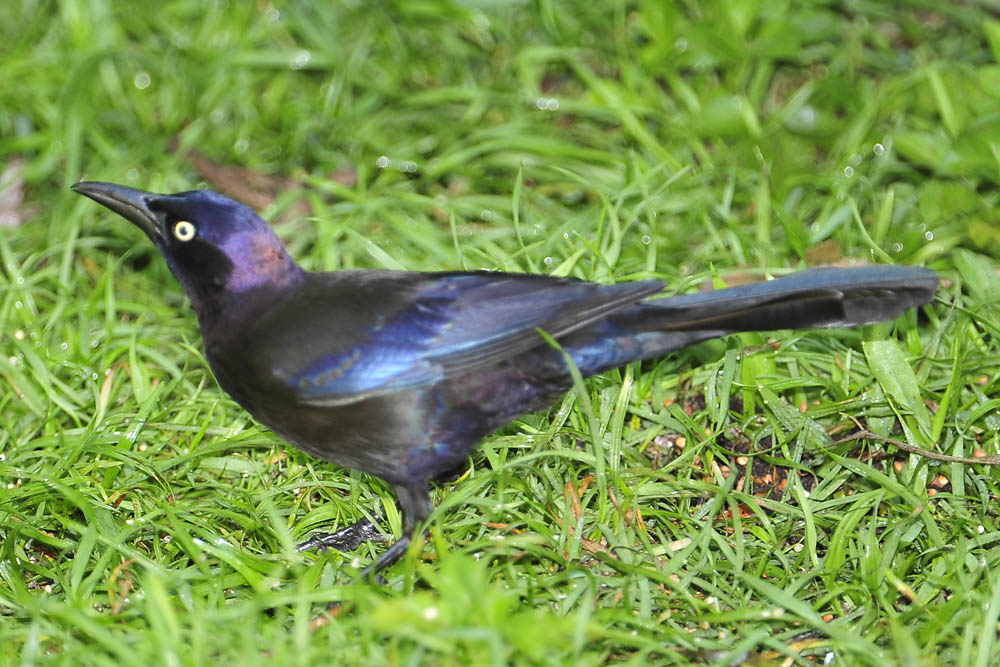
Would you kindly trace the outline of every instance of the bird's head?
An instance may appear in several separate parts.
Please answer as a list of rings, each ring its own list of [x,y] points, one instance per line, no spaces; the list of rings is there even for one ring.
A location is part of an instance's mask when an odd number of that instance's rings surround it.
[[[207,317],[231,304],[238,308],[249,294],[275,292],[295,284],[304,273],[289,255],[270,227],[250,208],[215,192],[203,190],[163,195],[103,182],[81,182],[71,186],[73,190],[94,200],[129,220],[145,232],[157,247],[191,299],[200,319]]]

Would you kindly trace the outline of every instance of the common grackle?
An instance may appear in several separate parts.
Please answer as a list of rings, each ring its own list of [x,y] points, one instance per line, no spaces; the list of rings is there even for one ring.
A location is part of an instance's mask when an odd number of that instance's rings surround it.
[[[190,298],[199,320],[207,359],[220,385],[257,419],[296,446],[317,457],[376,475],[393,485],[404,516],[403,536],[371,565],[375,572],[396,562],[431,512],[429,481],[460,466],[480,440],[518,416],[543,407],[573,384],[564,352],[585,377],[638,360],[659,357],[688,345],[739,331],[852,326],[888,320],[931,300],[939,282],[935,271],[901,265],[813,269],[766,282],[704,293],[649,299],[665,288],[659,280],[603,285],[568,278],[487,272],[416,273],[378,270],[313,273],[300,269],[271,229],[249,207],[207,190],[161,195],[108,183],[80,182],[72,187],[140,227],[158,248]],[[306,544],[336,544],[342,532]],[[545,341],[538,330],[546,331],[563,350]]]

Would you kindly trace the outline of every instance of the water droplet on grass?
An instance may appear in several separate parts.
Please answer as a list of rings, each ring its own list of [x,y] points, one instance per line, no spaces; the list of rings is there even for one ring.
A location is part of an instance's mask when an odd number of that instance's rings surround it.
[[[300,50],[295,54],[290,63],[291,69],[298,70],[307,66],[311,60],[311,53],[307,50]]]

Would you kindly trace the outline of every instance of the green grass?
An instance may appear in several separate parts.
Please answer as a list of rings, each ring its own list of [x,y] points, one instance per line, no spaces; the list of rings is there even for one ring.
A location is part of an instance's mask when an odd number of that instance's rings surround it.
[[[1000,531],[997,471],[986,466],[929,461],[873,439],[836,444],[859,423],[882,436],[946,454],[1000,451],[1000,286],[996,258],[1000,251],[1000,23],[976,3],[878,2],[475,2],[129,3],[13,0],[0,6],[0,167],[23,159],[23,224],[0,231],[0,664],[599,664],[822,660],[831,650],[841,664],[996,664],[1000,659]],[[602,281],[661,278],[681,292],[740,271],[783,273],[827,257],[931,265],[946,279],[936,304],[896,322],[858,330],[740,335],[596,378],[543,414],[528,415],[485,442],[460,480],[440,487],[430,541],[390,570],[382,588],[350,583],[381,545],[349,554],[295,554],[294,545],[316,529],[388,511],[392,530],[400,528],[389,489],[378,480],[311,459],[261,427],[219,390],[201,355],[198,328],[178,285],[140,232],[66,188],[84,177],[166,192],[206,185],[186,151],[287,180],[264,214],[307,268],[495,269],[554,273]],[[744,453],[756,464],[790,472],[788,486],[764,497],[735,472]]]

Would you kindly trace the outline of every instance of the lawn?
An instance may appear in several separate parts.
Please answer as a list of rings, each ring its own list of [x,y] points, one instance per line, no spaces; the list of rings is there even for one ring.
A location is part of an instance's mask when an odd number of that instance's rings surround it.
[[[988,3],[725,1],[535,2],[408,0],[361,2],[139,2],[14,0],[0,5],[0,642],[0,664],[146,665],[274,664],[683,664],[687,663],[1000,664],[1000,472],[987,464],[932,460],[912,449],[975,459],[1000,455],[1000,276],[1000,22]],[[317,530],[387,513],[386,530],[399,532],[399,517],[388,485],[302,454],[256,423],[218,388],[202,356],[198,326],[177,282],[141,232],[67,188],[81,179],[105,180],[164,193],[209,186],[257,207],[305,268],[529,271],[611,282],[658,278],[680,293],[830,263],[904,263],[935,267],[944,279],[936,302],[890,323],[857,329],[736,335],[592,379],[545,412],[526,416],[486,440],[457,480],[437,486],[430,537],[387,572],[384,586],[352,582],[385,545],[369,544],[353,553],[297,553],[294,546]]]

